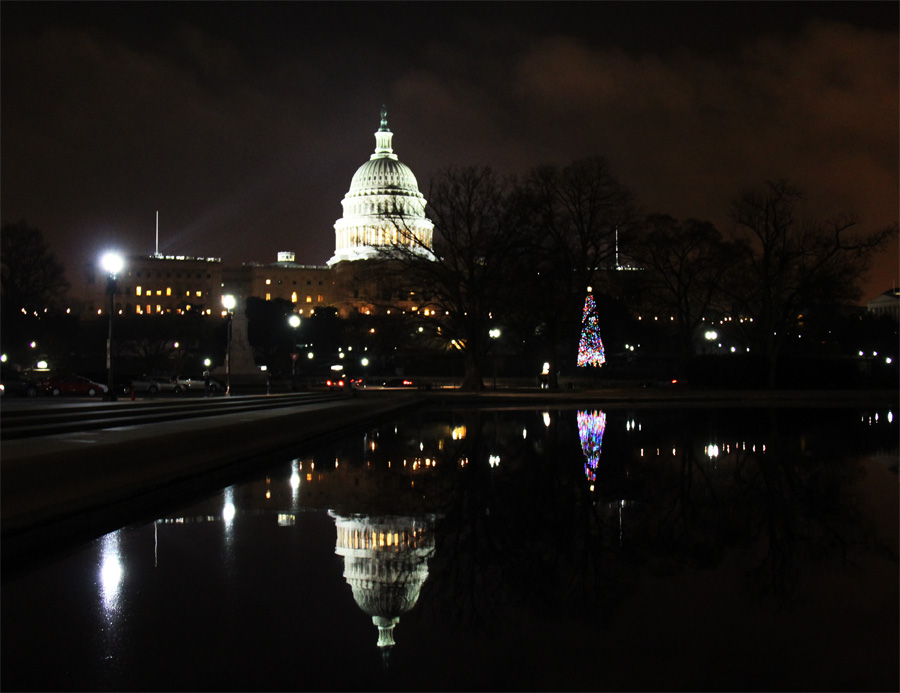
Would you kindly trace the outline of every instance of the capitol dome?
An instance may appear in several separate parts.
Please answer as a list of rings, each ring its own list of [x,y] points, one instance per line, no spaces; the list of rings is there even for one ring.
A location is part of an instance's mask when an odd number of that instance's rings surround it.
[[[375,133],[376,147],[369,160],[360,166],[352,178],[349,190],[342,201],[343,216],[335,222],[335,254],[328,262],[329,267],[339,262],[372,258],[376,256],[379,248],[391,247],[401,244],[430,257],[433,225],[425,216],[426,201],[419,190],[416,178],[410,168],[399,161],[392,148],[393,133],[388,129],[386,110],[382,107],[380,129]]]
[[[378,632],[377,644],[385,661],[394,644],[394,630],[402,615],[410,611],[417,603],[422,587],[428,576],[428,562],[435,550],[434,527],[435,516],[377,516],[359,515],[343,516],[333,511],[328,511],[336,525],[336,553],[344,558],[344,577],[358,606],[370,617]]]
[[[394,153],[390,155],[371,159],[360,167],[352,178],[348,196],[354,197],[372,195],[397,195],[406,196],[416,199],[424,199],[418,188],[417,180],[409,167],[399,161]]]

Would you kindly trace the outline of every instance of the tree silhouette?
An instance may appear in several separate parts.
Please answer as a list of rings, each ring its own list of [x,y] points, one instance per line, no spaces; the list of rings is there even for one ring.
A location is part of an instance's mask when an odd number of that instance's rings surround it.
[[[634,247],[635,260],[647,270],[641,273],[645,292],[643,301],[645,309],[672,316],[678,333],[680,349],[683,356],[692,356],[694,352],[694,334],[711,309],[723,309],[726,301],[722,288],[726,276],[733,271],[738,261],[738,246],[725,240],[711,223],[690,219],[681,223],[668,215],[652,215],[647,218],[646,227]]]
[[[43,318],[60,308],[69,285],[64,276],[64,268],[51,251],[41,231],[28,225],[24,220],[16,223],[4,223],[0,232],[0,305],[2,309],[2,332],[5,348],[11,348],[15,353],[22,345],[18,343],[28,338],[24,332],[34,320]]]
[[[843,214],[826,222],[812,217],[801,218],[798,207],[803,198],[799,190],[783,179],[742,193],[732,204],[732,214],[743,249],[743,267],[732,274],[731,293],[742,313],[753,318],[753,346],[766,362],[766,386],[774,386],[777,359],[786,335],[800,313],[815,305],[848,302],[858,298],[860,293],[859,284],[865,273],[872,253],[897,234],[897,225],[871,232],[858,231],[858,218],[851,214]]]
[[[423,300],[418,306],[420,315],[426,310],[435,318],[428,323],[439,327],[437,334],[447,345],[463,350],[465,365],[462,389],[483,390],[483,374],[490,345],[489,330],[494,323],[494,315],[516,300],[516,280],[526,275],[524,245],[520,239],[524,209],[513,201],[513,185],[486,167],[446,168],[435,176],[430,185],[426,212],[435,224],[433,252],[419,245],[399,213],[388,216],[398,232],[398,241],[380,250],[380,262],[375,268],[395,295],[409,295],[412,287]]]
[[[572,341],[579,333],[581,322],[581,300],[590,285],[596,288],[611,283],[608,270],[616,266],[617,238],[619,234],[628,235],[636,220],[632,193],[616,179],[606,161],[600,157],[586,157],[561,168],[547,165],[538,167],[527,175],[520,204],[528,208],[527,233],[523,239],[530,243],[531,269],[528,280],[521,288],[527,296],[527,311],[543,338],[546,360],[551,363],[549,387],[558,388],[557,373],[570,355]]]

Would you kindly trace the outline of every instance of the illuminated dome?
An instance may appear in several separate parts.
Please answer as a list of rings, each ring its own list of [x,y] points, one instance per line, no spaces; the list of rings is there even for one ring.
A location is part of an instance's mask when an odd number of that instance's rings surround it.
[[[375,257],[379,249],[402,243],[429,257],[431,252],[433,223],[424,216],[426,202],[418,187],[418,183],[410,168],[399,161],[392,148],[393,133],[388,129],[386,109],[382,108],[380,129],[375,133],[376,147],[369,160],[359,167],[351,181],[350,189],[342,201],[343,217],[334,223],[336,248],[334,256],[328,261],[328,266],[346,260],[357,260]]]
[[[391,153],[386,156],[379,156],[376,151],[372,159],[361,166],[353,176],[347,197],[362,197],[376,195],[406,196],[424,201],[423,195],[419,192],[417,180],[409,167],[399,161],[395,155]]]

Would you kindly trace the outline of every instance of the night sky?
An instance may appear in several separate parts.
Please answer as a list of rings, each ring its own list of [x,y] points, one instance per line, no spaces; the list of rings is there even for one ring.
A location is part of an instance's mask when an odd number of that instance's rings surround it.
[[[785,176],[800,186],[822,218],[852,208],[870,231],[899,218],[898,2],[510,3],[109,2],[60,4],[4,1],[0,7],[2,39],[0,201],[3,221],[25,220],[43,231],[66,266],[75,269],[112,245],[130,254],[154,252],[156,210],[160,215],[161,253],[222,258],[226,263],[272,262],[280,250],[296,251],[298,263],[322,264],[334,253],[334,226],[353,173],[372,154],[381,105],[386,104],[395,153],[413,169],[425,194],[433,172],[450,165],[489,165],[502,173],[521,173],[540,163],[566,164],[580,157],[602,154],[645,211],[711,220],[728,232],[728,203],[745,187]],[[879,258],[864,292],[864,301],[890,287],[900,273],[896,241]]]

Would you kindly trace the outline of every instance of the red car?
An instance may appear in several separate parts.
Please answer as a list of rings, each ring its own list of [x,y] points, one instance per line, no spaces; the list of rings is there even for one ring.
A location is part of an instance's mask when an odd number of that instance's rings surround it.
[[[108,389],[106,385],[95,382],[86,377],[75,375],[68,375],[64,376],[54,376],[41,381],[41,388],[43,392],[54,396],[67,395],[85,395],[93,397],[99,394],[106,393]]]

